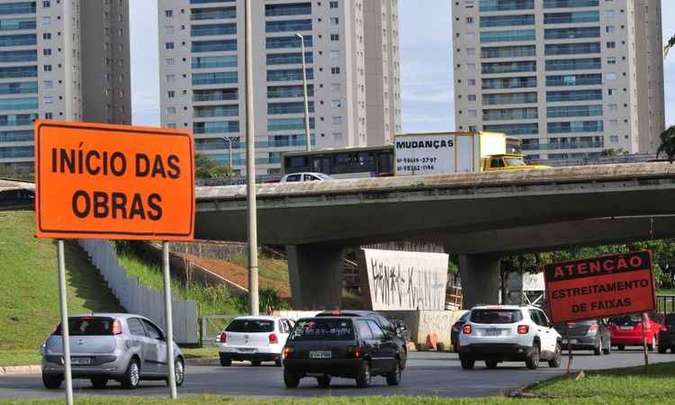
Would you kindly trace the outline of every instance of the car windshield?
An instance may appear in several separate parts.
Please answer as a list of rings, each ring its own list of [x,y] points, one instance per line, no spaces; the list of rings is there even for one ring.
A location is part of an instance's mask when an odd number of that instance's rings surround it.
[[[355,338],[353,324],[350,319],[324,319],[313,318],[298,321],[289,338],[290,340],[295,341],[322,340],[352,340]]]
[[[629,315],[611,318],[610,321],[612,323],[621,326],[634,326],[642,322],[642,318],[640,314],[633,314]]]
[[[68,324],[70,336],[106,336],[113,335],[113,325],[114,319],[110,318],[96,317],[79,317],[75,318],[69,318]],[[60,323],[54,333],[54,335],[61,336],[61,325]]]
[[[228,332],[251,333],[255,333],[270,332],[274,331],[274,321],[270,320],[246,319],[235,319],[229,324],[225,330]]]
[[[508,157],[504,158],[504,159],[506,163],[506,166],[522,166],[526,165],[526,164],[522,158]]]
[[[485,324],[505,324],[514,323],[522,320],[522,314],[520,310],[496,309],[479,309],[471,311],[470,320],[471,322]]]

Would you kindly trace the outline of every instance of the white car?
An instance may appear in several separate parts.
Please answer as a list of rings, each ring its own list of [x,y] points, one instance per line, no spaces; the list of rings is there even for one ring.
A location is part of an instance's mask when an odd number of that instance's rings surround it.
[[[539,308],[532,306],[491,305],[473,307],[468,319],[459,334],[459,353],[462,369],[473,369],[476,360],[483,360],[488,368],[495,368],[501,361],[524,361],[529,369],[536,369],[541,359],[548,361],[549,367],[559,367],[561,352],[561,337],[551,324],[546,314]]]
[[[334,180],[332,177],[322,173],[312,172],[302,172],[298,173],[294,173],[285,175],[281,178],[280,183],[300,182],[307,181],[323,181]]]
[[[233,319],[224,330],[217,335],[216,342],[219,347],[220,362],[222,366],[230,366],[233,361],[250,361],[253,366],[258,366],[264,361],[275,362],[276,366],[281,366],[281,356],[282,350],[295,323],[289,319],[270,316],[244,316]]]

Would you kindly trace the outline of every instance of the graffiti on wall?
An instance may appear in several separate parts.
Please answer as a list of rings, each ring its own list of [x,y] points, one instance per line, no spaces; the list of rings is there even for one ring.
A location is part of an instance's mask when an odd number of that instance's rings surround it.
[[[364,253],[370,299],[374,310],[443,310],[445,305],[446,289],[448,278],[448,255],[443,253],[426,253],[382,250],[374,249],[363,249]]]

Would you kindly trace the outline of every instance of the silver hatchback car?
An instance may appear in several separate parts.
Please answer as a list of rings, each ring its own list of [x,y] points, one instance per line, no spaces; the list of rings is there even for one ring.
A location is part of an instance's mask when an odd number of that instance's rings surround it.
[[[72,378],[89,379],[95,388],[104,388],[109,380],[118,380],[124,388],[135,389],[141,380],[168,380],[168,366],[166,352],[166,340],[164,332],[150,320],[139,315],[116,313],[104,313],[69,317],[69,325],[72,374]],[[45,388],[52,389],[60,387],[64,378],[61,327],[60,323],[42,346],[42,377]],[[176,384],[181,385],[184,379],[184,358],[178,346],[173,342]]]

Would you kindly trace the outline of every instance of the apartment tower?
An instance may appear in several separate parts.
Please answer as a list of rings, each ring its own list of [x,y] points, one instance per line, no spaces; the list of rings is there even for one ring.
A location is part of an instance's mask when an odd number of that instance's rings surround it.
[[[453,41],[456,126],[458,130],[480,130],[501,132],[522,139],[524,152],[536,160],[590,157],[604,153],[611,149],[634,153],[651,153],[658,149],[658,136],[665,128],[661,20],[661,0],[453,0]]]
[[[46,119],[130,123],[130,73],[128,41],[128,0],[54,0],[32,1],[0,0],[0,167],[9,166],[16,170],[32,171],[34,163],[33,140],[33,119]]]
[[[324,1],[276,0],[272,1],[252,1],[254,113],[256,148],[256,165],[258,174],[275,174],[280,172],[281,154],[286,151],[305,149],[301,40],[297,33],[305,39],[312,149],[375,145],[391,142],[394,133],[400,131],[400,108],[398,36],[398,0],[342,0]],[[162,126],[192,129],[197,151],[225,164],[229,163],[229,144],[232,143],[232,166],[241,174],[245,169],[245,159],[244,18],[244,0],[168,0],[159,2],[161,105]]]

